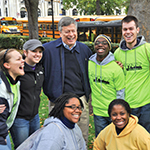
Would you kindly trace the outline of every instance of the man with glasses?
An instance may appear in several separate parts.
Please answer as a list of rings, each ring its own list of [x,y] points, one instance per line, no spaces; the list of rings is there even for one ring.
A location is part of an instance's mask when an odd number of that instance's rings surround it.
[[[110,52],[111,48],[111,38],[105,35],[100,35],[98,36],[97,36],[94,42],[94,48],[96,53],[92,55],[89,59],[88,66],[89,79],[91,88],[91,93],[93,110],[94,115],[95,133],[96,138],[97,136],[101,130],[105,128],[111,121],[111,120],[108,114],[108,106],[111,101],[117,98],[118,99],[124,99],[124,87],[125,89],[124,80],[124,75],[123,71],[115,61],[114,59],[114,55]]]

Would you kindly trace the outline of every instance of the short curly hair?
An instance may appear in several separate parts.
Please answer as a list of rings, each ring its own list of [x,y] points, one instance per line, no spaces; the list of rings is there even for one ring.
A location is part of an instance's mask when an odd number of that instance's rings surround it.
[[[128,112],[130,117],[131,113],[131,109],[129,105],[125,100],[121,99],[117,99],[113,100],[109,105],[108,110],[109,117],[111,117],[111,115],[112,109],[114,105],[122,105],[125,109],[127,112],[127,114]]]

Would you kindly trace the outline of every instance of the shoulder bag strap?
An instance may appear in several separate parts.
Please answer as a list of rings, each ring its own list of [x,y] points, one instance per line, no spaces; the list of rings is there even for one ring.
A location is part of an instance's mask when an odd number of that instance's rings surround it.
[[[57,123],[51,122],[54,124],[59,128],[62,133],[63,133],[62,129],[60,127]]]

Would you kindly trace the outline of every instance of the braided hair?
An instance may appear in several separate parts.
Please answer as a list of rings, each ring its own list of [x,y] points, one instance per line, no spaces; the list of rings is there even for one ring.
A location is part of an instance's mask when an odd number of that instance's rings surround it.
[[[55,118],[56,117],[60,119],[64,117],[63,110],[65,106],[66,103],[69,103],[69,99],[73,98],[77,98],[80,102],[81,107],[83,107],[83,104],[80,98],[76,94],[72,93],[65,93],[63,94],[56,99],[54,108],[52,110],[49,115],[50,117],[53,116]]]

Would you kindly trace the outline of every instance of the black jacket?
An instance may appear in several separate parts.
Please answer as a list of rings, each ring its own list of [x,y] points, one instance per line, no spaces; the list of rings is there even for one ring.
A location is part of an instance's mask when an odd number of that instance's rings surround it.
[[[20,79],[19,79],[21,83],[20,89],[21,93],[21,99],[19,109],[17,114],[17,118],[22,118],[28,120],[29,120],[33,119],[36,114],[38,114],[38,110],[40,102],[40,97],[41,89],[43,85],[44,77],[44,73],[43,68],[41,64],[37,64],[35,70],[31,70],[33,69],[25,63],[25,69],[24,67],[25,73],[25,75],[20,77]]]
[[[65,62],[64,49],[62,45],[62,39],[60,38],[54,41],[48,42],[43,45],[45,49],[45,50],[43,53],[43,65],[45,69],[45,78],[43,88],[43,90],[45,94],[49,99],[50,101],[54,102],[56,98],[58,98],[63,92],[63,87],[65,75]],[[74,47],[74,50],[76,50],[76,55],[77,61],[80,67],[81,71],[82,78],[82,82],[84,90],[87,100],[88,102],[90,91],[91,93],[90,88],[88,77],[88,60],[92,53],[88,46],[78,41],[76,41],[76,47]]]

